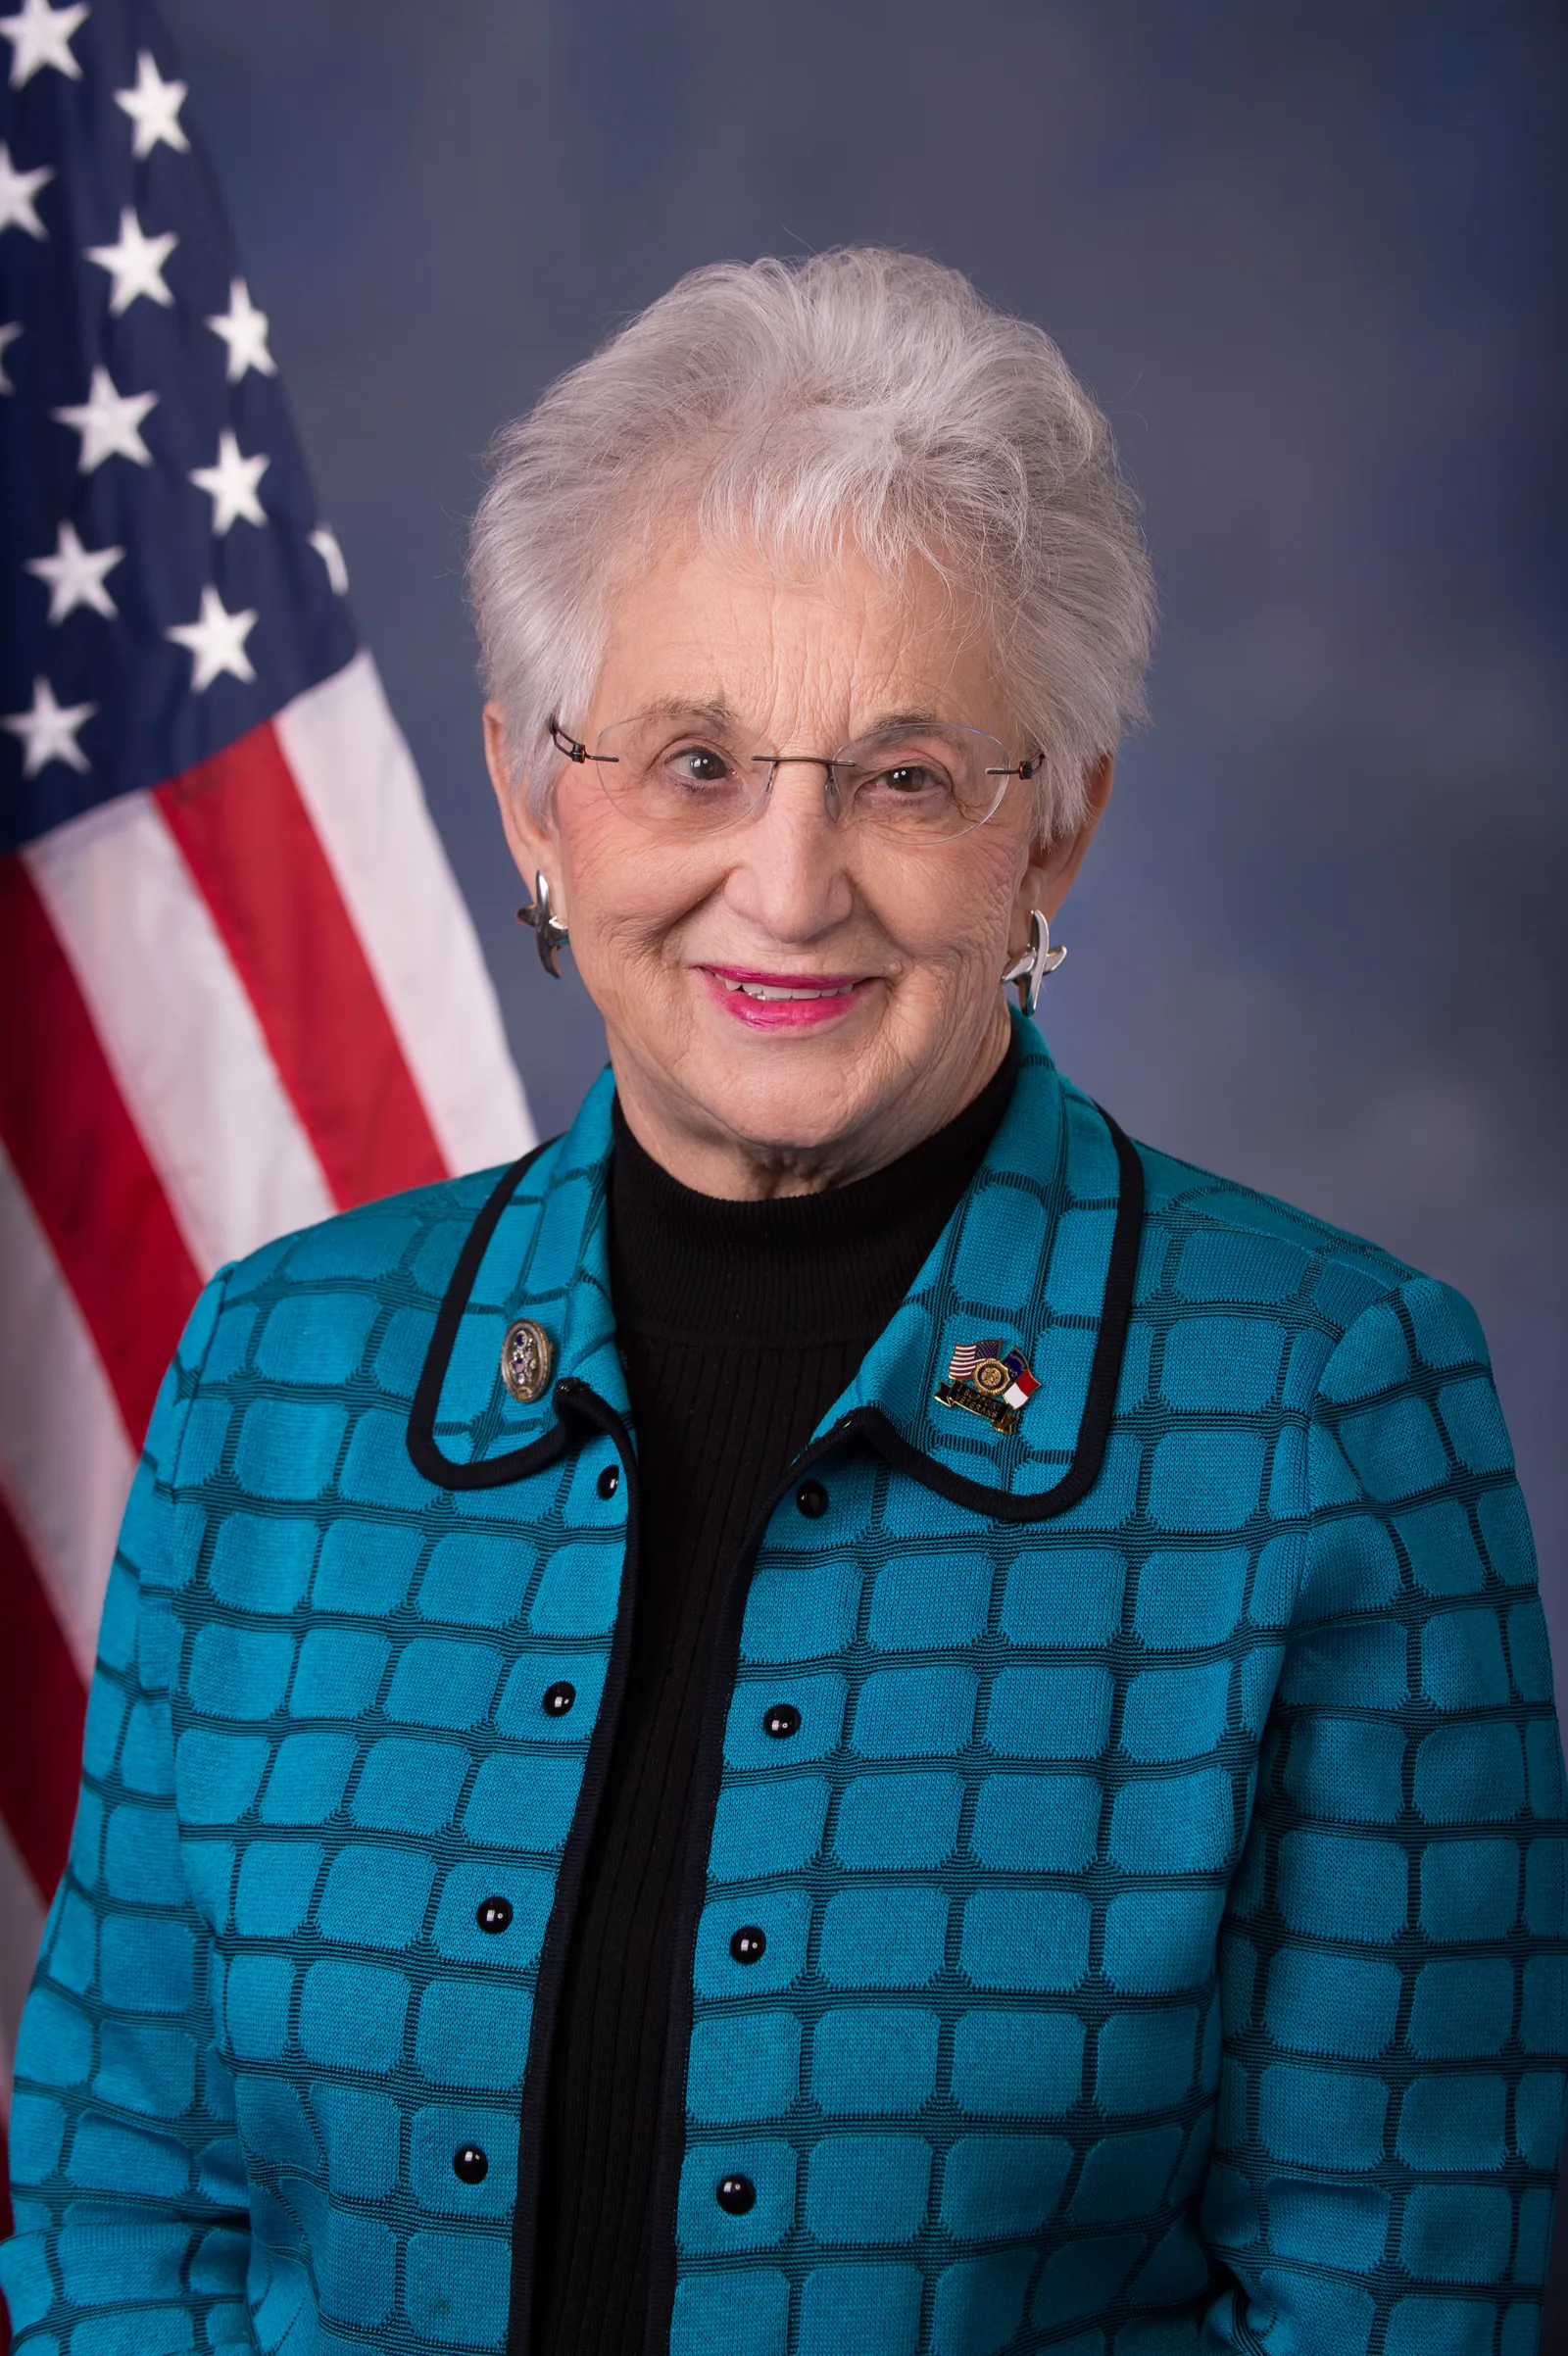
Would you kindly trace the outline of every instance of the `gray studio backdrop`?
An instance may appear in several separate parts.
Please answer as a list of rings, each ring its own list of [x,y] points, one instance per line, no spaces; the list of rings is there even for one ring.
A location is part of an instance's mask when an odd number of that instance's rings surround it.
[[[1109,412],[1143,496],[1165,601],[1151,730],[1125,753],[1112,814],[1060,930],[1073,952],[1043,1011],[1058,1058],[1136,1133],[1365,1233],[1471,1294],[1487,1325],[1539,1535],[1559,1661],[1568,1661],[1563,1045],[1560,359],[1561,18],[1546,4],[1274,0],[168,0],[194,94],[372,645],[484,940],[542,1131],[561,1128],[602,1057],[602,1034],[576,981],[549,984],[533,959],[484,783],[460,553],[487,435],[621,319],[697,262],[873,239],[931,252],[966,270],[990,297],[1048,325]]]

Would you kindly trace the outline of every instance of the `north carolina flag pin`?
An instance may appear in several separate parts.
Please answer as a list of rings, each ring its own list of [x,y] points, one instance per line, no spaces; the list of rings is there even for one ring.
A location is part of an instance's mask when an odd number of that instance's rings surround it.
[[[947,1380],[939,1384],[934,1396],[939,1402],[980,1415],[1004,1436],[1016,1431],[1019,1415],[1040,1386],[1020,1349],[1008,1347],[1001,1337],[958,1346],[953,1352]]]

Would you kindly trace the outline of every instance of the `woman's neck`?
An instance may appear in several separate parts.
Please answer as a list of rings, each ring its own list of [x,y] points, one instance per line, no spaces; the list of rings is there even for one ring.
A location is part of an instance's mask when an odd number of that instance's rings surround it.
[[[719,1198],[688,1187],[653,1158],[635,1135],[617,1099],[611,1188],[612,1285],[618,1319],[648,1330],[717,1340],[749,1335],[775,1348],[875,1333],[890,1317],[978,1168],[1010,1100],[1020,1055],[1011,1032],[999,1069],[955,1119],[881,1168],[843,1185],[815,1192],[747,1201]]]

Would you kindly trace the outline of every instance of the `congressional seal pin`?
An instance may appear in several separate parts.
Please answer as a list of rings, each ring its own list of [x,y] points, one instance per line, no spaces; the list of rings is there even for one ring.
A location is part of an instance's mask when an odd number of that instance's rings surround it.
[[[515,1320],[507,1331],[502,1345],[500,1365],[503,1385],[517,1403],[528,1405],[537,1402],[549,1386],[554,1362],[554,1345],[543,1327],[530,1318]]]
[[[947,1380],[939,1384],[934,1395],[938,1402],[979,1415],[1005,1437],[1015,1432],[1020,1414],[1040,1386],[1020,1349],[1008,1347],[1002,1338],[960,1345],[953,1351]]]

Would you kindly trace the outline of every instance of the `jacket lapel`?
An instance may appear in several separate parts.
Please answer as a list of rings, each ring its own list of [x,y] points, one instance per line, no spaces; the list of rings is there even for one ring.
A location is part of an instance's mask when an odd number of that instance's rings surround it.
[[[1042,1519],[1065,1511],[1092,1488],[1103,1465],[1130,1312],[1143,1208],[1143,1172],[1136,1149],[1091,1101],[1062,1080],[1032,1024],[1018,1022],[1022,1060],[1013,1097],[980,1170],[895,1316],[822,1424],[818,1436],[853,1427],[912,1477],[973,1510],[1010,1521]],[[1023,1402],[992,1420],[964,1355],[979,1345],[993,1365],[1006,1362],[1013,1398],[1027,1390]]]
[[[629,1409],[610,1301],[607,1196],[613,1082],[607,1069],[593,1085],[569,1132],[505,1171],[465,1242],[444,1299],[410,1417],[408,1449],[417,1471],[443,1488],[492,1487],[526,1477],[554,1459],[567,1443],[562,1417],[575,1395],[590,1392],[619,1416]],[[553,1358],[550,1381],[538,1400],[523,1404],[501,1381],[502,1343],[514,1320],[533,1320],[548,1337]]]

